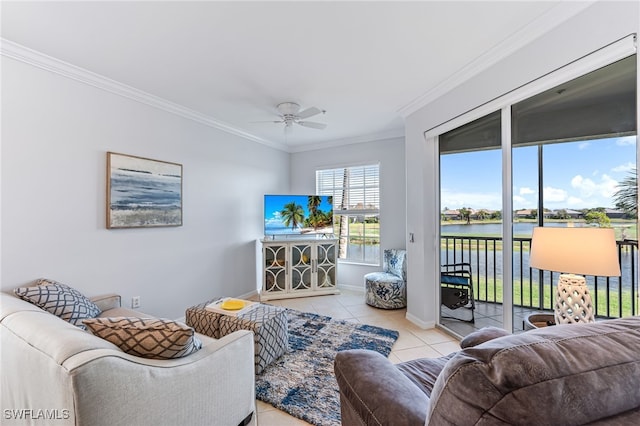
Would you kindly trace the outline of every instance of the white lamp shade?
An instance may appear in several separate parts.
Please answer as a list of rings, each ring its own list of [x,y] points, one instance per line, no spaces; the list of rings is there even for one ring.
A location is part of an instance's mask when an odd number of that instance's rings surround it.
[[[610,228],[569,228],[547,227],[536,227],[533,231],[529,264],[533,268],[549,271],[595,276],[620,276],[620,269],[617,252],[614,230]]]

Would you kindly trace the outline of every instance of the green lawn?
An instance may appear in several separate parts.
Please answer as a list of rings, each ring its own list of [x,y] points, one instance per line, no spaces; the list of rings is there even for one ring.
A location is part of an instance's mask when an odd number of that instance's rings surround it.
[[[635,303],[632,303],[632,295],[630,290],[620,292],[610,291],[610,300],[607,300],[607,289],[599,286],[597,294],[592,294],[592,302],[597,305],[597,315],[616,317],[620,315],[619,310],[621,305],[622,316],[637,315],[639,311],[640,301],[636,294]],[[530,306],[534,308],[552,309],[555,302],[555,282],[552,289],[546,281],[541,294],[535,277],[531,287],[526,279],[521,288],[520,280],[514,282],[514,290],[513,299],[515,305]],[[499,235],[481,234],[483,235],[464,235],[472,240],[456,240],[455,248],[451,239],[448,248],[443,238],[441,242],[441,250],[454,250],[458,252],[469,252],[485,251],[484,241],[474,239],[480,237],[490,238],[486,243],[486,250],[492,258],[491,251],[500,252],[503,248],[502,240],[490,240],[494,238],[499,238]],[[490,276],[488,284],[484,278],[480,276],[480,283],[474,283],[474,289],[477,300],[503,303],[503,280],[496,277],[495,282]],[[615,221],[613,225],[619,241],[624,226],[627,239],[632,235],[637,235],[637,223],[628,221]],[[520,243],[515,243],[513,249],[516,256],[520,249]],[[522,250],[529,250],[529,243],[523,243]]]
[[[620,316],[618,307],[622,306],[622,316],[627,316],[638,315],[640,300],[636,294],[635,309],[633,313],[632,298],[631,290],[621,292],[611,291],[609,301],[607,302],[607,293],[606,289],[599,288],[596,295],[592,294],[592,303],[597,304],[597,308],[596,315],[616,317]],[[543,303],[540,308],[540,296],[537,282],[533,282],[530,289],[529,283],[525,282],[521,289],[519,280],[514,285],[513,297],[514,305],[544,309],[553,309],[555,301],[555,293],[552,295],[548,283],[544,284],[542,297]],[[502,280],[491,281],[487,284],[485,280],[481,279],[479,283],[474,283],[474,290],[475,296],[477,301],[494,301],[499,303],[503,303],[503,285]],[[555,283],[552,290],[555,292]],[[608,304],[609,311],[607,311],[607,303]]]
[[[380,223],[349,223],[349,228],[350,244],[365,244],[376,245],[380,243]],[[337,220],[334,223],[334,231],[335,235],[339,235],[339,224]]]
[[[611,292],[611,298],[608,302],[609,312],[607,314],[607,289],[599,289],[596,297],[592,295],[594,304],[597,298],[597,315],[618,317],[618,308],[622,303],[622,316],[632,315],[631,291],[623,291],[621,301],[617,292]],[[350,244],[380,244],[380,227],[378,223],[349,223]],[[488,284],[483,279],[478,283],[474,281],[474,290],[477,301],[494,301],[502,303],[503,299],[503,284],[501,279],[494,282],[490,280]],[[521,305],[521,296],[523,305],[538,308],[540,304],[540,296],[537,284],[535,281],[530,289],[527,281],[521,289],[520,282],[514,282],[514,305]],[[626,221],[612,221],[618,240],[622,231],[619,223],[624,223],[626,227],[626,236],[637,235],[637,223]],[[548,283],[544,284],[542,299],[542,309],[553,309],[552,300],[555,300],[555,294],[552,295]],[[494,241],[487,241],[489,251],[502,251],[502,240]],[[456,245],[456,250],[468,250],[469,246],[468,241],[464,242],[464,248],[462,242],[458,241]],[[484,234],[475,236],[469,235],[472,239],[478,237],[488,237],[495,238],[501,236]],[[635,310],[637,315],[639,302],[636,296]],[[515,253],[520,250],[519,245],[515,243],[514,248]],[[338,225],[337,220],[334,227],[336,235],[338,234]],[[441,241],[441,248],[446,249],[445,243]],[[527,251],[530,245],[526,244],[523,248]],[[480,250],[484,250],[484,245],[481,241]],[[475,250],[477,246],[473,243],[471,249]],[[518,237],[530,237],[529,235],[517,236]],[[451,244],[448,249],[454,249]],[[482,221],[487,224],[490,221]]]

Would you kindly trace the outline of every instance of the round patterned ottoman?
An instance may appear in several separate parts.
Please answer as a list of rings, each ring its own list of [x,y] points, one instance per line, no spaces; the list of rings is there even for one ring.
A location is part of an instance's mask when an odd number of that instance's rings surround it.
[[[383,272],[370,273],[365,275],[365,281],[366,303],[371,306],[384,309],[397,309],[406,307],[406,285],[403,279],[392,274]]]

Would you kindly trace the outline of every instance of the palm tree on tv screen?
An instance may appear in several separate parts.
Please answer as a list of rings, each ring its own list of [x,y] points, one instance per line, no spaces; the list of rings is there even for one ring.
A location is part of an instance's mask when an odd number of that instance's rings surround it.
[[[313,228],[317,229],[320,224],[322,219],[320,215],[322,212],[317,210],[321,203],[321,196],[308,196],[308,205],[307,205],[309,212],[309,221]]]
[[[284,205],[283,209],[280,213],[283,222],[286,227],[292,226],[291,227],[292,230],[296,229],[303,222],[305,217],[303,208],[299,205],[294,202],[291,202]]]

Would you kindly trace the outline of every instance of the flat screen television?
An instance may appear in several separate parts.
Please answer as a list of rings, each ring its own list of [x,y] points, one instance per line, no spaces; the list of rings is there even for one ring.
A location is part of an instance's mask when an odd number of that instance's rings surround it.
[[[333,234],[333,208],[331,196],[304,195],[264,195],[264,230],[265,236],[309,235],[324,235]]]

